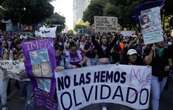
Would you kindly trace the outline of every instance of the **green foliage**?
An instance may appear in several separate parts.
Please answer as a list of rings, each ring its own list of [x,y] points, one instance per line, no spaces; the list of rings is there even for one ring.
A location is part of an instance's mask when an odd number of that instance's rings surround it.
[[[2,5],[2,6],[8,10],[5,12],[5,16],[12,19],[14,23],[15,22],[19,22],[23,24],[31,24],[40,22],[46,18],[52,15],[53,14],[53,10],[54,10],[53,6],[49,3],[51,0],[3,0]]]
[[[4,15],[4,10],[0,8],[0,19],[2,19]]]
[[[126,26],[130,27],[128,26],[133,27],[130,25],[134,23],[133,22],[131,18],[131,14],[135,6],[137,6],[137,4],[141,1],[139,0],[92,0],[90,5],[89,5],[87,9],[84,13],[83,20],[88,21],[92,24],[94,23],[94,16],[98,15],[103,16],[114,16],[119,18],[119,22],[121,25],[126,27]]]
[[[73,30],[69,30],[67,33],[68,36],[74,36],[74,31]]]
[[[173,10],[172,3],[173,5],[173,0],[166,0],[166,3],[164,7],[164,14],[168,16],[169,15],[173,15]]]
[[[90,5],[89,5],[87,9],[84,13],[83,20],[85,21],[89,21],[92,25],[94,21],[94,16],[99,16],[103,15],[104,7],[105,3],[104,5],[104,1],[109,1],[107,0],[92,0]]]
[[[85,22],[82,20],[81,20],[77,22],[74,29],[76,31],[79,29],[85,29],[89,27],[89,22]]]
[[[90,5],[89,5],[87,9],[84,13],[83,20],[85,21],[89,21],[91,25],[92,24],[94,23],[94,16],[114,16],[119,18],[119,24],[125,27],[129,27],[131,28],[136,25],[135,24],[131,18],[131,16],[132,12],[137,5],[142,1],[140,0],[92,0]],[[173,10],[172,3],[173,5],[173,0],[166,0],[166,3],[163,9],[162,13],[167,16],[169,15],[173,15]]]
[[[57,33],[60,33],[65,27],[65,17],[62,16],[57,13],[54,14],[45,20],[44,23],[48,25],[57,25],[58,26],[57,29]]]

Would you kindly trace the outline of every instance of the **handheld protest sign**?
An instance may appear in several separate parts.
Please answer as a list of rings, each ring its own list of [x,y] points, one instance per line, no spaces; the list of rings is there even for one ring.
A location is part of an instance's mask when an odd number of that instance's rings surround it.
[[[53,27],[47,27],[43,25],[44,26],[40,27],[38,31],[35,31],[35,35],[38,37],[51,38],[56,38],[56,32],[57,26]]]
[[[95,32],[115,32],[117,30],[118,24],[118,18],[116,17],[100,16],[94,16],[94,22],[95,28]]]
[[[55,99],[54,101],[55,86],[54,71],[56,67],[55,51],[54,46],[53,39],[42,39],[40,40],[36,40],[28,42],[24,42],[22,45],[23,50],[25,59],[25,66],[27,75],[31,78],[33,86],[34,98],[34,100],[37,106],[46,108],[48,110],[55,110],[57,109],[57,105]]]
[[[147,44],[157,43],[163,41],[164,41],[163,34],[163,30],[161,24],[160,8],[161,7],[156,7],[154,8],[153,8],[141,11],[141,15],[139,17],[141,29],[143,35],[144,43]]]
[[[47,92],[53,95],[55,90],[55,86],[54,82],[55,82],[53,78],[54,76],[54,71],[56,67],[55,51],[54,46],[53,39],[40,39],[42,40],[37,40],[26,42],[23,43],[22,46],[24,54],[25,60],[25,66],[27,75],[30,77],[33,83],[34,89],[38,89],[38,88]],[[46,78],[50,78],[52,80],[44,79]],[[35,77],[39,77],[38,79]]]
[[[23,75],[24,76],[25,76],[23,72],[25,70],[24,63],[22,61],[18,60],[1,60],[0,63],[0,67],[5,70],[5,75],[6,77],[18,80],[21,80]]]

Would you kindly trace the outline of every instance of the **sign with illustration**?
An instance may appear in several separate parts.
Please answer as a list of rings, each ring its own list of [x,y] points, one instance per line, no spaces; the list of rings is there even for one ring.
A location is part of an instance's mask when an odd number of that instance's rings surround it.
[[[51,89],[54,88],[55,88],[53,83],[54,71],[56,67],[55,51],[54,46],[53,39],[43,39],[39,40],[36,40],[28,42],[24,42],[23,45],[22,43],[24,55],[26,60],[25,59],[25,64],[26,72],[31,79],[32,79],[34,86],[34,88],[38,88],[45,91],[49,93],[49,92],[53,92],[55,91]],[[52,79],[52,80],[49,79],[53,78]]]
[[[141,11],[141,15],[139,16],[140,20],[141,30],[143,35],[144,43],[147,44],[157,43],[162,41],[164,40],[163,35],[163,31],[161,23],[160,8],[161,7],[157,7],[153,8]]]

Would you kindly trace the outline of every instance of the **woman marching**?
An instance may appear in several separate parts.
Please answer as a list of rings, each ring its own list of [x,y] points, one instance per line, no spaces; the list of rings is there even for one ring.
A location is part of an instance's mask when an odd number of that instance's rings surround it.
[[[169,72],[168,60],[167,53],[167,49],[164,47],[163,42],[161,42],[156,45],[148,46],[145,50],[144,60],[146,64],[152,66],[152,86],[151,84],[152,90],[152,110],[159,110],[159,106],[160,96],[163,91],[167,81],[168,72]]]

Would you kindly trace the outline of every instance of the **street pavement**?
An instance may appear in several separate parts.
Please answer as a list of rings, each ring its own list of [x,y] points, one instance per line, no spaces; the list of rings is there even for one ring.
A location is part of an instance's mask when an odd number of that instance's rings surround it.
[[[161,96],[160,105],[160,110],[173,110],[172,106],[173,108],[173,80],[170,80],[168,83],[168,85],[164,90]],[[9,100],[8,101],[8,105],[9,109],[7,110],[24,110],[24,107],[25,99],[20,97],[19,95],[19,91],[17,90],[15,91],[14,91],[12,95],[11,95]],[[127,107],[122,106],[113,104],[108,104],[109,106],[108,105],[107,110],[134,110]],[[100,106],[96,105],[92,105],[83,109],[81,110],[102,110],[102,108]],[[150,108],[147,110],[151,110]]]

